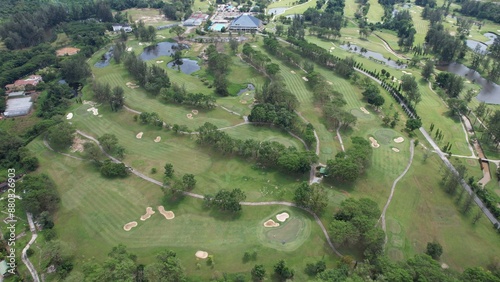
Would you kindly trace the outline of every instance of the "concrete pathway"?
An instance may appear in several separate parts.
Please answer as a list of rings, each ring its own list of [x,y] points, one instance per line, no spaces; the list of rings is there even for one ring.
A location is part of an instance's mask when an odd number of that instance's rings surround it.
[[[32,237],[28,243],[22,251],[22,255],[21,258],[23,262],[26,266],[31,274],[32,277],[34,282],[40,282],[40,279],[38,275],[37,271],[29,259],[27,255],[27,251],[37,238],[36,228],[33,221],[32,214],[28,213],[27,214],[28,221],[30,228],[31,233],[32,231]]]

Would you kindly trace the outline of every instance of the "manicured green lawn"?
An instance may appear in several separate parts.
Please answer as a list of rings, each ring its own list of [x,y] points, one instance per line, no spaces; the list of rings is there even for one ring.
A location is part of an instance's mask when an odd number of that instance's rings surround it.
[[[161,204],[162,193],[159,187],[144,181],[132,175],[124,179],[107,180],[101,177],[89,162],[71,159],[47,150],[39,138],[29,145],[30,149],[35,151],[41,162],[41,171],[49,174],[57,184],[62,201],[61,206],[56,218],[56,229],[61,240],[67,242],[74,252],[78,261],[75,271],[80,271],[83,262],[96,259],[101,261],[106,253],[114,246],[120,243],[126,244],[130,251],[138,255],[140,263],[151,263],[158,251],[165,249],[171,249],[177,252],[188,274],[206,279],[218,272],[248,272],[255,263],[263,263],[270,273],[273,265],[278,259],[285,258],[296,271],[297,279],[302,280],[306,279],[303,270],[306,262],[325,259],[331,268],[336,258],[327,246],[324,236],[318,226],[309,215],[295,209],[278,206],[244,207],[240,216],[232,218],[220,213],[203,209],[201,200],[186,198],[179,203],[165,203],[165,209],[174,211],[175,219],[168,221],[158,212],[157,206]],[[264,221],[283,211],[290,213],[291,219],[297,218],[311,229],[303,235],[308,238],[294,250],[288,251],[280,246],[273,247],[264,247],[258,233],[263,231],[261,225]],[[204,250],[213,255],[216,263],[213,269],[205,265],[204,261],[198,261],[194,255],[197,250]],[[256,262],[242,263],[243,252],[257,250],[258,257]],[[151,206],[157,212],[147,221],[140,221],[139,217],[144,214],[147,206]],[[129,232],[123,231],[123,225],[135,220],[140,224]],[[220,168],[212,167],[212,173],[221,172]],[[268,175],[260,175],[259,180],[267,179]],[[256,190],[258,181],[252,181],[253,186]],[[233,183],[230,188],[239,187]],[[200,262],[200,270],[196,265]],[[231,177],[229,172],[225,177]]]
[[[368,20],[368,22],[376,23],[377,22],[381,22],[382,18],[384,14],[384,10],[381,4],[376,0],[369,0],[368,2],[370,5],[370,7],[367,14]]]

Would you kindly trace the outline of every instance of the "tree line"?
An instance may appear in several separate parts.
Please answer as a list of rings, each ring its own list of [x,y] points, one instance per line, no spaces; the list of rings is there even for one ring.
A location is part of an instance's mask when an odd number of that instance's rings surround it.
[[[334,157],[336,158],[327,161],[326,173],[327,177],[339,182],[353,182],[359,178],[364,173],[368,167],[371,159],[372,149],[369,141],[361,137],[351,137],[352,146],[344,152],[340,152]]]
[[[170,87],[170,80],[165,70],[159,66],[153,65],[150,66],[139,57],[134,54],[136,53],[132,52],[128,54],[125,54],[123,63],[125,67],[132,76],[138,81],[138,85],[144,87],[147,91],[156,96],[159,94],[161,89]]]
[[[310,165],[317,161],[317,157],[314,152],[304,151],[299,151],[294,147],[286,147],[279,142],[271,141],[273,142],[266,141],[262,142],[252,139],[241,140],[230,137],[227,133],[221,131],[214,125],[208,122],[198,128],[198,134],[197,143],[204,146],[209,146],[223,154],[228,155],[237,155],[248,160],[254,160],[263,166],[276,168],[285,172],[298,173],[305,173],[310,169]]]
[[[496,23],[500,23],[500,7],[497,3],[493,2],[483,2],[475,1],[465,0],[461,2],[460,13],[466,15],[475,17],[479,19],[485,19],[490,20]]]

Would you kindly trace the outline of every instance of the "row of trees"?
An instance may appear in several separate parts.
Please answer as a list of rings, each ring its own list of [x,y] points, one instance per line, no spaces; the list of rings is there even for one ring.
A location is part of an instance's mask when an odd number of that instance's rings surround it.
[[[223,96],[229,96],[228,87],[228,83],[227,76],[229,72],[229,67],[230,59],[229,55],[222,52],[218,52],[215,45],[211,44],[206,50],[205,52],[208,58],[208,72],[214,76],[214,85],[216,94]]]
[[[246,196],[244,192],[239,189],[234,189],[230,191],[223,189],[219,191],[214,195],[208,194],[204,195],[204,205],[206,208],[210,208],[214,207],[222,211],[226,211],[235,213],[241,211],[241,207],[240,202],[245,200]]]
[[[170,80],[165,70],[159,66],[153,65],[150,66],[141,59],[136,56],[133,51],[125,56],[124,63],[123,61],[125,67],[133,77],[137,80],[139,85],[143,87],[149,92],[156,96],[159,94],[161,89],[170,87]]]
[[[496,23],[500,23],[500,6],[493,2],[482,2],[466,0],[461,3],[461,8],[459,12],[465,15],[476,17],[480,19],[487,19],[492,21]]]
[[[277,168],[286,172],[293,173],[303,173],[309,170],[311,164],[317,162],[317,156],[312,152],[307,151],[305,152],[298,151],[295,147],[286,147],[280,143],[274,141],[270,142],[259,142],[253,139],[249,139],[243,140],[231,138],[227,133],[218,130],[216,126],[207,122],[197,130],[199,131],[197,142],[201,145],[210,146],[214,149],[224,154],[231,154],[240,156],[246,159],[254,160],[265,166]]]
[[[162,88],[160,92],[160,96],[161,100],[167,103],[173,103],[189,105],[205,109],[212,109],[216,107],[216,100],[213,96],[200,93],[188,93],[184,85],[180,86],[173,82],[171,88]]]
[[[346,182],[353,182],[359,178],[364,172],[368,166],[372,155],[372,149],[369,142],[361,137],[352,137],[352,146],[344,152],[340,152],[334,157],[336,159],[328,160],[327,165],[327,177],[331,178],[337,181]]]
[[[405,50],[409,50],[413,45],[415,38],[416,31],[414,27],[411,15],[409,10],[405,9],[397,12],[394,16],[390,18],[386,18],[382,26],[384,28],[396,31],[399,38],[398,42],[398,46],[402,47],[404,51]]]

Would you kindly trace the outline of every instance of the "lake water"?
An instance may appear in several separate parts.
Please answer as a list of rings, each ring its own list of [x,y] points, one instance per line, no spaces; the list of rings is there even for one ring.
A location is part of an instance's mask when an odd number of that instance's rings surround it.
[[[390,60],[384,57],[382,54],[375,52],[367,50],[366,52],[361,52],[361,47],[357,46],[358,45],[350,44],[351,45],[343,44],[345,45],[340,45],[341,48],[350,52],[353,52],[361,55],[367,58],[372,58],[378,61],[394,68],[401,69],[407,68],[406,64],[401,64],[399,65],[396,61]]]
[[[101,60],[96,63],[95,64],[94,66],[98,68],[102,68],[108,66],[113,55],[113,47],[110,47],[109,51],[104,54],[101,59]]]
[[[485,79],[477,72],[461,64],[456,63],[452,63],[446,66],[441,66],[437,67],[439,70],[451,72],[464,77],[469,80],[482,86],[480,93],[475,97],[479,100],[490,104],[500,104],[500,86],[492,82],[489,82]]]
[[[248,84],[246,88],[241,89],[237,94],[237,96],[239,96],[244,93],[248,91],[250,91],[255,90],[255,86],[252,84]]]
[[[288,8],[283,7],[280,7],[276,8],[272,8],[268,10],[267,14],[271,14],[278,15],[283,14],[286,10]]]
[[[490,40],[482,42],[470,39],[466,40],[466,43],[469,48],[473,50],[475,49],[477,45],[479,45],[481,49],[479,50],[483,53],[487,52],[487,49],[489,45],[493,44],[494,41],[497,36],[496,34],[489,32],[488,32],[483,35],[489,39]]]
[[[152,45],[144,48],[144,51],[140,54],[140,58],[145,61],[155,59],[161,56],[171,56],[179,48],[185,49],[189,48],[189,46],[184,44],[180,44],[168,42],[162,42],[155,45]]]
[[[190,74],[200,70],[200,66],[199,66],[197,61],[189,59],[184,58],[182,59],[183,63],[184,64],[180,65],[180,69],[183,73],[188,74]],[[169,63],[166,66],[172,69],[176,69],[177,71],[177,66],[173,64],[173,61]]]

